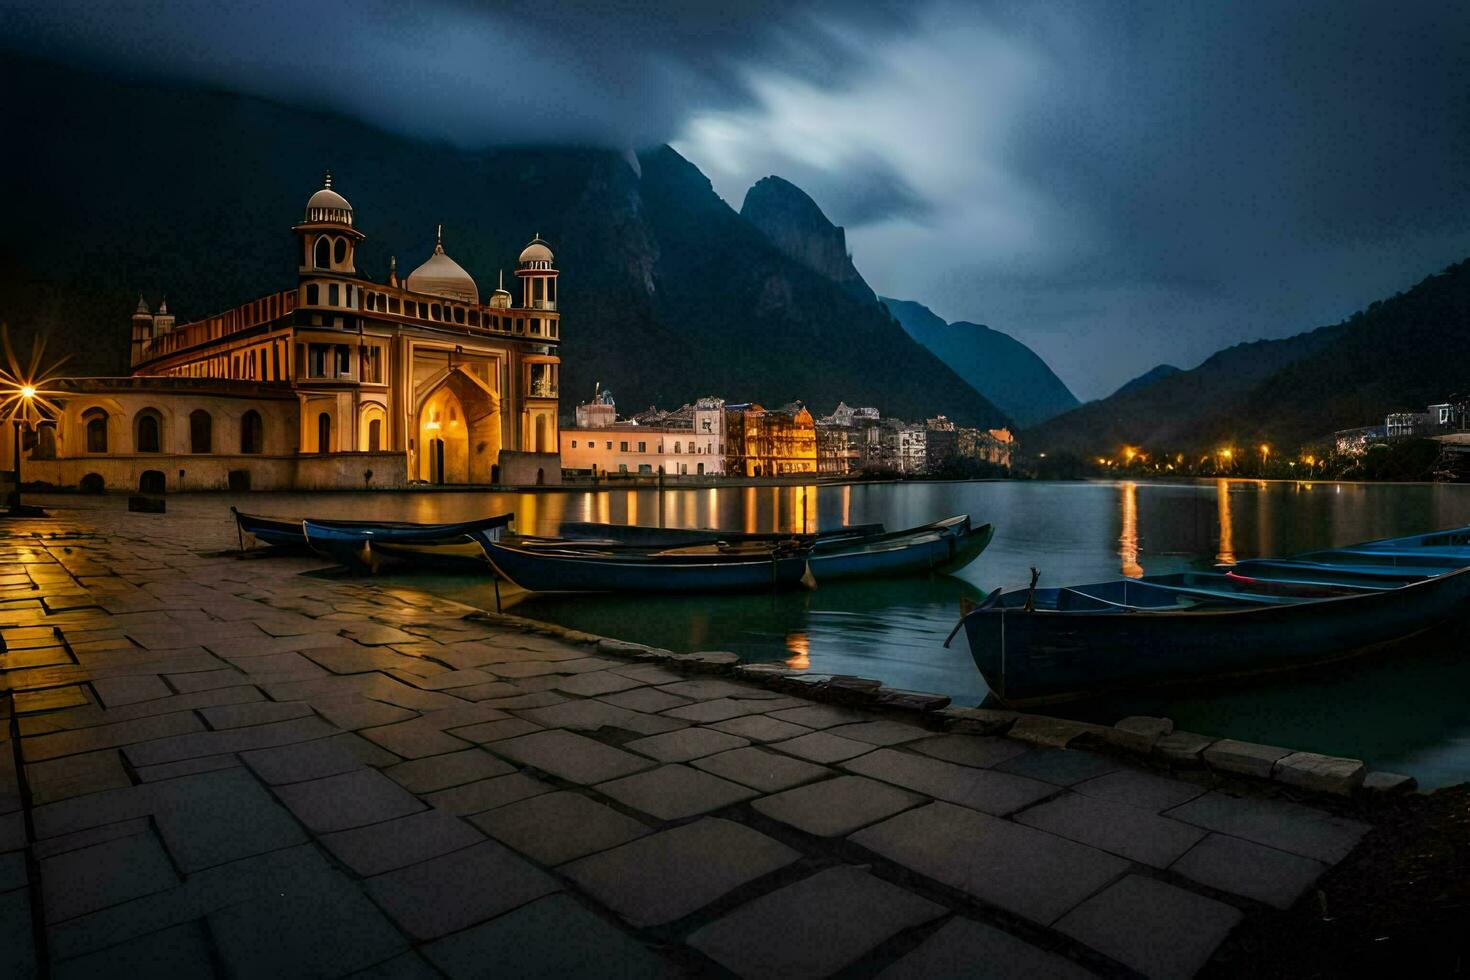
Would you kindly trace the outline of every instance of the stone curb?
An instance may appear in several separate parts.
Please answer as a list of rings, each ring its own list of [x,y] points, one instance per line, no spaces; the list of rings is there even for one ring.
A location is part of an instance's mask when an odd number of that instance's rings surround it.
[[[599,654],[660,664],[692,672],[727,674],[754,684],[814,700],[867,708],[905,716],[937,730],[963,734],[1002,736],[1052,748],[1105,748],[1186,768],[1199,768],[1271,782],[1307,792],[1349,797],[1366,794],[1380,796],[1414,791],[1417,782],[1410,776],[1368,770],[1362,761],[1175,730],[1171,719],[1133,716],[1107,726],[1003,709],[951,706],[949,697],[886,687],[877,679],[796,671],[778,664],[741,664],[734,653],[709,651],[684,654],[502,613],[492,613],[459,603],[468,611],[463,618],[516,628],[580,644],[595,645]]]

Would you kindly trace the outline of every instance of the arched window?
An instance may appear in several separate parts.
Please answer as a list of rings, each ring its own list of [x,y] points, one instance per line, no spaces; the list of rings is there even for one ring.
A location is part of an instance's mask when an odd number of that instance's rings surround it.
[[[330,268],[330,247],[329,240],[325,237],[321,237],[316,240],[314,248],[314,267],[322,269]]]
[[[161,418],[156,410],[149,408],[139,412],[135,421],[135,451],[139,453],[156,453],[161,452]]]
[[[241,441],[240,452],[246,454],[258,454],[263,452],[263,424],[260,414],[254,410],[249,410],[241,417]]]
[[[382,424],[381,419],[373,418],[368,425],[368,452],[377,452],[381,450],[381,430]]]
[[[323,453],[331,451],[331,417],[329,413],[323,412],[318,415],[317,438],[317,451]]]
[[[86,451],[90,453],[106,453],[108,449],[108,416],[105,410],[98,408],[86,410],[82,417],[85,423],[86,439]]]
[[[212,418],[209,412],[201,409],[197,409],[190,413],[189,419],[191,452],[195,454],[203,454],[212,452]]]
[[[334,246],[334,259],[336,263],[340,265],[345,262],[347,255],[347,243],[345,238],[336,238]]]

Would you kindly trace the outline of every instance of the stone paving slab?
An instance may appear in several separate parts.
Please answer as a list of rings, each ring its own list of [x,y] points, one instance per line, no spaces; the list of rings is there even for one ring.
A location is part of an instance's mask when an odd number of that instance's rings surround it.
[[[317,779],[361,769],[364,765],[343,743],[333,739],[319,739],[288,745],[245,752],[240,755],[241,760],[264,781],[271,784],[285,784]]]
[[[1205,793],[1207,787],[1145,772],[1125,769],[1073,784],[1072,789],[1076,793],[1112,802],[1121,803],[1155,812],[1159,812],[1186,802]]]
[[[696,760],[691,763],[694,767],[763,792],[775,792],[828,776],[833,771],[821,766],[754,747],[745,747],[731,750]]]
[[[983,980],[1007,980],[1014,977],[1036,978],[1040,980],[1084,980],[1095,975],[1069,960],[1036,947],[997,928],[972,920],[957,917],[948,922],[911,952],[878,974],[879,980],[934,980],[938,978],[974,977]]]
[[[676,976],[671,966],[640,944],[561,894],[536,901],[512,912],[424,946],[424,955],[451,979],[485,977],[491,965],[496,976],[558,980],[569,977],[613,977],[623,980]]]
[[[1033,748],[993,767],[997,770],[1040,780],[1062,786],[1069,786],[1128,768],[1123,763],[1115,759],[1080,750],[1060,750],[1049,748]]]
[[[471,815],[510,803],[552,791],[551,785],[519,771],[486,779],[429,794],[425,799],[431,805],[458,815]]]
[[[1027,746],[1019,742],[999,737],[952,734],[931,737],[909,743],[909,749],[941,760],[976,768],[988,768],[1026,754],[1029,750]]]
[[[571,782],[587,785],[630,774],[657,765],[651,760],[628,753],[569,731],[554,730],[535,733],[492,743],[487,748],[496,754],[523,765],[530,766]]]
[[[1011,774],[957,765],[919,755],[887,749],[881,749],[842,765],[849,771],[881,780],[943,800],[997,815],[1004,815],[1056,794],[1059,790],[1053,785]]]
[[[736,735],[700,727],[693,727],[634,740],[624,743],[624,748],[664,762],[683,762],[722,752],[747,746],[750,742]]]
[[[513,803],[472,817],[471,822],[490,835],[543,865],[553,866],[626,843],[650,832],[646,825],[607,806],[573,792],[554,792]]]
[[[402,868],[469,847],[483,840],[484,836],[462,820],[439,809],[429,809],[414,814],[366,826],[324,835],[320,839],[336,858],[361,875],[367,877]]]
[[[391,819],[423,809],[423,803],[396,783],[376,771],[365,769],[277,787],[275,792],[313,833],[323,834]]]
[[[141,833],[62,853],[42,861],[43,899],[47,921],[54,923],[172,887],[179,882],[161,844],[152,833]]]
[[[1168,978],[1194,976],[1242,917],[1242,912],[1222,903],[1153,879],[1130,875],[1075,908],[1057,924],[1057,929],[1148,977]]]
[[[662,820],[676,820],[717,810],[757,795],[756,791],[700,770],[677,764],[669,764],[653,770],[598,784],[595,790],[628,806]]]
[[[1280,909],[1289,909],[1328,868],[1322,862],[1233,837],[1211,833],[1170,867],[1172,871],[1208,886],[1256,900]]]
[[[1368,825],[1283,800],[1244,799],[1213,792],[1167,812],[1170,817],[1211,830],[1329,863],[1335,863],[1345,857],[1369,829]]]
[[[789,865],[800,858],[800,853],[745,826],[716,818],[707,818],[666,830],[566,865],[562,870],[574,883],[636,927],[661,925],[691,914],[735,888]]]
[[[830,764],[853,758],[873,751],[871,744],[830,734],[824,731],[815,731],[789,740],[771,743],[770,748],[820,764]]]
[[[691,934],[687,942],[739,976],[756,978],[819,977],[836,973],[900,931],[946,915],[947,909],[851,866],[828,869],[756,899]]]
[[[555,880],[494,841],[486,841],[469,848],[371,878],[367,885],[376,902],[415,940],[433,939],[458,931],[559,890]]]
[[[969,809],[940,801],[901,814],[851,835],[852,842],[912,870],[1007,911],[1046,926],[1128,869],[1128,862],[1101,851]]]
[[[470,749],[401,763],[383,770],[385,774],[413,793],[423,794],[484,779],[516,772],[515,767],[480,749]]]
[[[745,738],[753,742],[771,742],[788,740],[813,731],[803,726],[779,720],[767,715],[747,715],[712,723],[709,727]]]
[[[1204,830],[1157,815],[1143,809],[1069,793],[1029,808],[1016,815],[1016,821],[1157,868],[1167,867],[1204,838]]]
[[[866,778],[848,775],[825,780],[763,798],[752,803],[753,809],[771,818],[818,837],[844,836],[860,828],[927,801],[924,797]]]

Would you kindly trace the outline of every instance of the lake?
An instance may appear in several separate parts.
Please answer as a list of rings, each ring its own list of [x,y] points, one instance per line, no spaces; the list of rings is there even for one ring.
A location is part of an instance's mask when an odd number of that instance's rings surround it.
[[[506,607],[521,615],[680,651],[727,650],[753,661],[879,678],[891,686],[947,694],[963,705],[981,703],[988,691],[971,661],[962,633],[947,650],[942,643],[957,621],[961,597],[979,598],[995,587],[1025,584],[1034,565],[1044,585],[1075,584],[1135,575],[1209,568],[1218,561],[1291,552],[1470,524],[1470,486],[1214,480],[1193,482],[939,482],[685,489],[577,490],[515,494],[445,492],[305,495],[253,494],[244,499],[208,494],[170,497],[170,514],[227,517],[228,502],[259,512],[449,521],[514,509],[518,528],[552,534],[562,519],[756,531],[817,529],[874,521],[899,529],[960,512],[997,526],[989,549],[959,576],[823,585],[812,592],[732,597],[527,597]],[[1183,729],[1366,759],[1370,766],[1413,774],[1426,788],[1470,780],[1470,658],[1463,654],[1467,621],[1384,656],[1341,662],[1311,671],[1058,706],[1054,712],[1108,723],[1131,713],[1169,716]],[[490,579],[413,574],[388,579],[494,609]]]

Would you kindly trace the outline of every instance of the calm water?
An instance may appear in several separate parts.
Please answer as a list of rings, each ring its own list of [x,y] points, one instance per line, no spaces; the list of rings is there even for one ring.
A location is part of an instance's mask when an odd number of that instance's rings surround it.
[[[951,695],[957,703],[980,703],[988,693],[960,635],[948,651],[941,644],[957,620],[960,597],[1025,583],[1034,564],[1044,585],[1073,584],[1133,575],[1208,568],[1215,563],[1470,524],[1470,486],[1206,481],[1195,483],[920,483],[849,486],[669,490],[661,503],[656,490],[575,491],[520,495],[440,493],[290,496],[255,494],[241,506],[276,514],[319,513],[419,520],[450,520],[513,508],[519,529],[552,533],[562,519],[759,531],[813,529],[874,521],[899,529],[963,511],[997,526],[990,549],[959,576],[822,586],[812,592],[721,598],[525,597],[513,607],[518,614],[681,651],[728,649],[750,660],[881,678],[890,685]],[[1390,656],[1349,661],[1311,672],[1058,707],[1057,711],[1106,722],[1133,713],[1168,715],[1181,728],[1364,758],[1373,766],[1411,773],[1430,787],[1470,780],[1470,657],[1463,654],[1467,622]],[[398,581],[493,609],[494,595],[488,579],[404,574]],[[170,511],[226,514],[223,496],[171,497]]]

